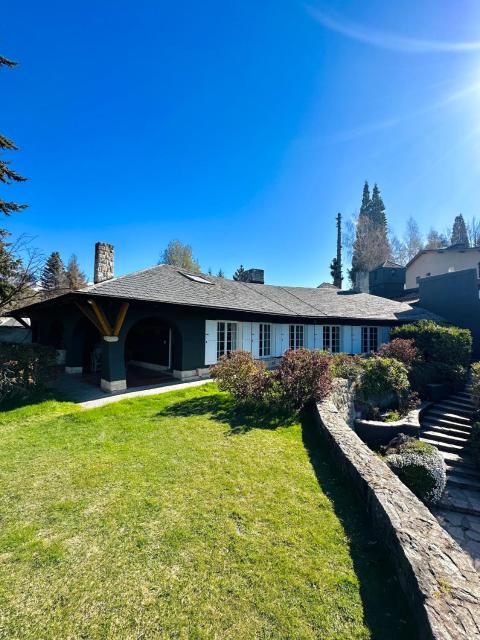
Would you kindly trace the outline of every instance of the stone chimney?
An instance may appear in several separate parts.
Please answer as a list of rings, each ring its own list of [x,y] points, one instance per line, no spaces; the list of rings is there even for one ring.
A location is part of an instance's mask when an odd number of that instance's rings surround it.
[[[264,270],[260,269],[252,268],[245,271],[246,282],[258,284],[264,284]]]
[[[111,244],[100,242],[95,243],[94,281],[95,284],[97,284],[113,278],[114,276],[114,246]]]

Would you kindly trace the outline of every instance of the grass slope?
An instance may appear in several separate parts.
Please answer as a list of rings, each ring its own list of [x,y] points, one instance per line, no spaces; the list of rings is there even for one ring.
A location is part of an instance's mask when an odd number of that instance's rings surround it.
[[[253,415],[235,409],[229,397],[210,385],[148,398],[126,401],[85,412],[70,404],[52,401],[0,414],[0,638],[102,638],[314,638],[329,639],[414,637],[403,600],[387,564],[364,521],[355,499],[341,483],[318,445],[311,425],[287,424],[277,417]]]

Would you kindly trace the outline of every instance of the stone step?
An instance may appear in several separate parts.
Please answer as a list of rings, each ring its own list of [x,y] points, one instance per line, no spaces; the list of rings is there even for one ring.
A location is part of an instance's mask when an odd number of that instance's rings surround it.
[[[466,488],[451,486],[452,487],[447,486],[444,491],[437,507],[471,515],[480,516],[480,497],[476,491]]]
[[[465,414],[457,413],[451,409],[447,408],[442,408],[437,405],[433,408],[428,410],[424,415],[427,416],[434,416],[443,417],[446,419],[465,424],[469,424],[470,420],[470,416]]]
[[[477,480],[472,478],[468,478],[460,474],[456,473],[452,473],[447,476],[448,486],[452,486],[459,487],[463,489],[468,489],[480,493],[480,479]],[[479,501],[480,503],[480,496]]]
[[[448,435],[456,436],[465,440],[467,442],[470,436],[470,431],[457,428],[453,428],[435,424],[436,423],[423,423],[421,433],[422,435],[426,430],[441,433]]]
[[[420,435],[420,440],[435,447],[441,451],[444,452],[460,454],[463,451],[464,447],[456,444],[442,442],[426,437]]]
[[[429,413],[433,410],[437,411],[436,410],[448,413],[450,412],[459,417],[464,417],[469,419],[472,414],[472,409],[464,407],[455,403],[449,403],[448,401],[444,401],[435,405],[433,409],[429,409],[424,413]]]
[[[461,477],[468,481],[471,481],[480,483],[480,473],[472,468],[459,465],[452,465],[445,459],[447,477],[453,476]]]
[[[446,464],[456,469],[464,469],[465,471],[469,471],[478,472],[479,469],[475,461],[469,454],[464,451],[460,454],[452,452],[442,452],[441,453],[444,460]]]
[[[471,426],[463,425],[452,424],[448,424],[442,423],[437,420],[427,418],[424,420],[422,420],[421,427],[430,429],[433,428],[439,428],[443,430],[450,430],[458,432],[459,434],[463,434],[467,436],[471,435],[472,428]]]
[[[431,418],[428,416],[424,416],[421,421],[422,425],[428,422],[436,425],[454,428],[467,428],[472,429],[468,425],[463,424],[465,423],[460,423],[444,418],[437,417]]]
[[[453,435],[439,431],[433,430],[426,430],[421,432],[421,438],[428,438],[432,440],[436,440],[443,443],[449,443],[456,444],[460,446],[464,446],[467,442],[467,437],[460,437],[457,435]]]
[[[456,394],[446,397],[444,401],[455,402],[474,408],[474,404],[472,399],[471,398],[468,394],[463,395],[463,396],[459,394]]]

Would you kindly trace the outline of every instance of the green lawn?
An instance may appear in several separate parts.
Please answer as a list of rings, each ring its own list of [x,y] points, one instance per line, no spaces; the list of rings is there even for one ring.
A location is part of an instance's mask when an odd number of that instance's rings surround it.
[[[85,412],[68,403],[51,401],[0,413],[0,638],[42,639],[151,638],[285,639],[414,638],[406,606],[387,561],[363,519],[356,497],[345,487],[320,446],[313,426],[307,422],[290,424],[285,419],[252,415],[235,409],[229,397],[212,385],[124,402]]]

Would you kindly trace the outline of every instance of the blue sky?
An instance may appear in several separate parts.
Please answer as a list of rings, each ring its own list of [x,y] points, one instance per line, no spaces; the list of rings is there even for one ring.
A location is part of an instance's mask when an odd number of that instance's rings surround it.
[[[406,0],[402,3],[276,0],[212,1],[175,3],[162,1],[24,1],[3,7],[0,34],[0,53],[21,62],[15,71],[1,71],[1,131],[21,145],[13,166],[30,178],[27,183],[8,189],[12,198],[30,203],[30,208],[4,223],[13,233],[30,233],[45,254],[58,249],[66,260],[75,251],[83,268],[91,275],[95,240],[115,243],[117,275],[155,264],[166,243],[175,237],[191,244],[204,270],[222,268],[229,277],[240,263],[265,269],[267,283],[313,285],[329,278],[329,263],[335,252],[335,213],[340,210],[346,219],[358,209],[364,179],[380,184],[390,225],[400,234],[408,217],[414,215],[425,233],[432,224],[442,231],[460,210],[467,219],[480,213],[480,4],[473,0]]]

